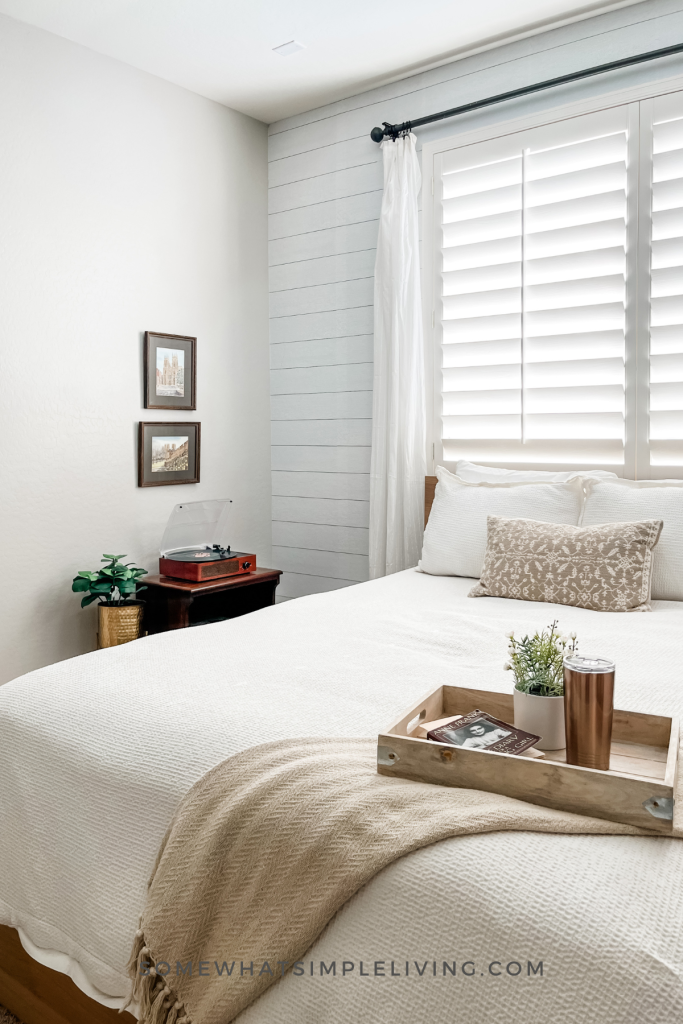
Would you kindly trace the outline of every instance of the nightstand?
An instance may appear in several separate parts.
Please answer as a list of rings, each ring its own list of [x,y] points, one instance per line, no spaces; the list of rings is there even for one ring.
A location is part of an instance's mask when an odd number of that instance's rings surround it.
[[[191,582],[158,575],[151,575],[144,578],[144,583],[148,588],[141,596],[145,602],[144,628],[149,634],[225,620],[275,604],[275,593],[282,570],[260,568],[251,573],[203,582]]]

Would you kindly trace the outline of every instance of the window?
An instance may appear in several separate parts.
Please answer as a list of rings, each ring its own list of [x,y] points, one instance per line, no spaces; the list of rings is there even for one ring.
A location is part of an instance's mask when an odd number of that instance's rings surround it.
[[[499,465],[551,468],[578,464],[609,468],[627,476],[672,476],[683,463],[683,93],[630,103],[439,152],[434,157],[435,327],[437,350],[435,419],[438,462],[448,464],[462,458]]]

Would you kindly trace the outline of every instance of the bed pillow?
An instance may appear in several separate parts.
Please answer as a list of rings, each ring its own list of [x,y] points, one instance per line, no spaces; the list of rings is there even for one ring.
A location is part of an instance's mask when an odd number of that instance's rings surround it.
[[[481,580],[469,593],[470,597],[490,596],[575,606],[597,611],[621,612],[650,610],[653,551],[662,530],[662,521],[620,522],[584,527],[549,524],[529,519],[511,519],[489,516],[486,553]]]
[[[428,574],[462,576],[476,578],[480,576],[486,548],[487,515],[529,518],[533,517],[544,522],[578,524],[583,501],[583,485],[580,480],[564,483],[464,483],[443,467],[438,467],[436,492],[425,534],[421,559],[417,568]]]
[[[509,482],[513,483],[543,481],[558,482],[568,481],[580,477],[587,479],[617,479],[617,473],[607,471],[590,469],[561,471],[562,472],[505,469],[481,466],[464,460],[456,462],[455,473],[461,480],[469,482]]]
[[[601,481],[587,485],[586,499],[580,525],[589,525],[618,521],[637,521],[657,518],[663,521],[662,537],[655,553],[652,583],[652,600],[683,600],[683,480],[651,481],[633,481],[620,479],[615,481]]]

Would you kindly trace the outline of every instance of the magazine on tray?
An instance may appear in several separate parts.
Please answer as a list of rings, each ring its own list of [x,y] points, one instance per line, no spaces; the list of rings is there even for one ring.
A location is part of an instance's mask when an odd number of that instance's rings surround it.
[[[439,726],[427,732],[428,739],[468,749],[476,749],[513,754],[520,754],[532,747],[541,737],[518,729],[479,710],[475,710],[448,723]]]

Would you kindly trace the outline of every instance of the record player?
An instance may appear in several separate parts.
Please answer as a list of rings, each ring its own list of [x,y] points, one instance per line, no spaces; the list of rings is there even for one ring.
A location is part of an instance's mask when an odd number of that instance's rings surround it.
[[[161,574],[172,578],[200,582],[253,572],[256,568],[256,558],[254,554],[232,550],[227,540],[229,509],[231,502],[226,499],[183,503],[175,506],[171,514],[161,542],[159,569]]]

